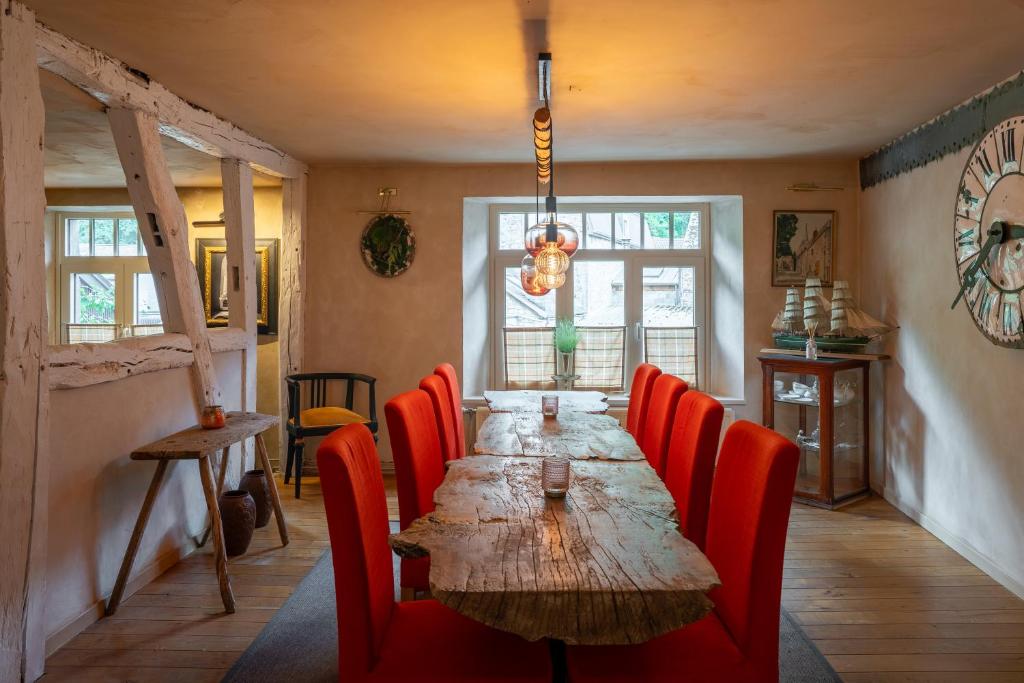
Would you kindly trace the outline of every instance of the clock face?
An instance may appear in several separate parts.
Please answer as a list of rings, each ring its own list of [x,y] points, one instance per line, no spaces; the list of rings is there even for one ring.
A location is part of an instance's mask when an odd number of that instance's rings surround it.
[[[954,226],[954,252],[959,285],[963,286],[966,274],[982,255],[993,223],[1002,221],[1011,226],[1024,226],[1024,175],[1020,164],[1024,153],[1024,116],[1008,118],[990,130],[978,143],[968,158],[957,192]],[[962,298],[979,330],[995,344],[1024,349],[1024,240],[1016,236],[1024,233],[1023,229],[1011,232],[999,243],[992,245],[973,278],[969,278]]]

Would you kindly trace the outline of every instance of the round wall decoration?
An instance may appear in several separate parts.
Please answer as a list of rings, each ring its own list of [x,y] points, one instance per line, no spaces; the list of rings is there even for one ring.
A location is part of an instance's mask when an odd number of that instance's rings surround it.
[[[404,218],[390,213],[373,217],[363,230],[360,240],[360,248],[364,262],[371,271],[383,277],[394,277],[406,271],[411,265],[415,252],[415,238],[412,228]]]
[[[977,144],[967,160],[957,192],[953,236],[956,272],[960,285],[953,307],[963,300],[976,326],[991,342],[1001,346],[1024,348],[1024,214],[1024,178],[1020,161],[1024,153],[1024,117],[1014,116],[993,127]]]

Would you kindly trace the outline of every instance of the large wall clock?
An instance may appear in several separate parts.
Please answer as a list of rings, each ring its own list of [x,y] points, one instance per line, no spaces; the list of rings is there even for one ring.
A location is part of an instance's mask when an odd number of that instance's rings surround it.
[[[1024,116],[1007,118],[988,132],[973,149],[964,168],[957,193],[953,235],[955,262],[960,286],[953,308],[963,301],[978,329],[994,344],[1024,349],[1024,219],[1024,175],[1020,164],[1024,152]]]

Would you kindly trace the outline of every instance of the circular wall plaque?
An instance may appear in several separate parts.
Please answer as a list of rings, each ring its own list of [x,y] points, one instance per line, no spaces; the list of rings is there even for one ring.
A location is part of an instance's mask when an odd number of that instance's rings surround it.
[[[360,239],[360,248],[364,262],[371,271],[383,277],[394,277],[406,271],[411,265],[415,252],[415,238],[412,228],[404,218],[391,214],[385,214],[372,218],[364,229]]]

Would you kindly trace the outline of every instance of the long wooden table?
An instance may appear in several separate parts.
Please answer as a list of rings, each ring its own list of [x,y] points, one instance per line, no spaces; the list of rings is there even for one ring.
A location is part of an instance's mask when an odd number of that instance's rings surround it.
[[[430,584],[433,597],[455,610],[485,624],[533,640],[547,637],[573,644],[626,644],[643,642],[704,617],[714,606],[705,593],[718,584],[718,576],[706,557],[679,532],[674,501],[647,461],[576,460],[572,464],[572,481],[565,500],[544,498],[540,485],[541,458],[524,456],[513,447],[509,455],[479,455],[451,462],[445,479],[434,495],[435,511],[390,537],[394,551],[404,557],[431,556]],[[508,414],[493,414],[486,422],[508,420]]]
[[[538,412],[515,412],[511,413],[494,413],[488,416],[478,432],[474,453],[485,455],[510,455],[532,457],[555,455],[565,455],[575,459],[644,460],[645,456],[631,435],[621,428],[617,420],[611,416],[577,412],[560,412],[557,418],[546,418]]]
[[[484,391],[484,398],[491,412],[541,412],[541,397],[545,395],[555,395],[559,397],[559,411],[564,412],[578,412],[605,413],[609,407],[606,394],[596,391],[550,391],[528,390],[504,390],[500,391]]]

